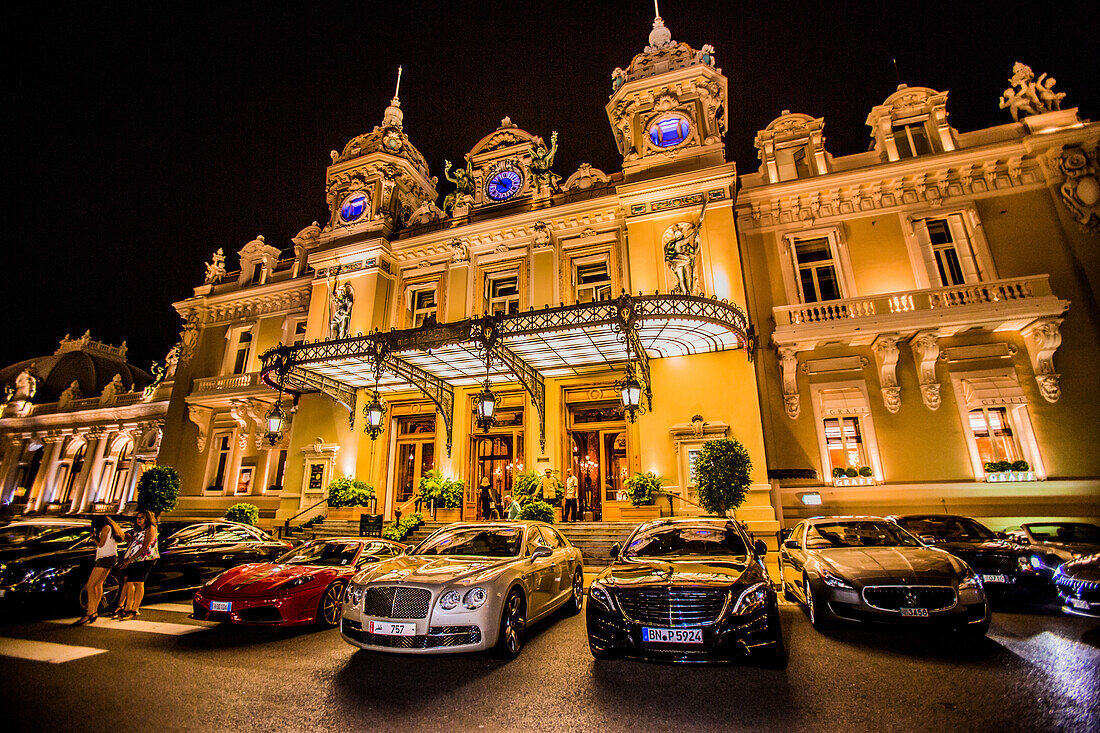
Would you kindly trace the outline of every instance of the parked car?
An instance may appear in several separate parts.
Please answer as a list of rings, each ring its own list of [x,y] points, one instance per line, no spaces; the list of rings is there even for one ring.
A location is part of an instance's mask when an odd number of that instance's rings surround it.
[[[290,543],[275,539],[256,527],[225,521],[184,523],[165,522],[158,526],[160,557],[145,583],[147,597],[196,589],[226,569],[244,563],[273,559],[291,549]],[[71,604],[74,609],[80,606],[80,595],[94,561],[94,543],[89,522],[83,521],[68,528],[45,534],[26,544],[18,557],[5,560],[0,573],[0,597],[8,604],[58,601]],[[117,573],[113,571],[106,578],[100,610],[108,609],[116,602],[119,585]]]
[[[1020,529],[1010,533],[1010,538],[1017,543],[1026,546],[1029,550],[1043,558],[1044,566],[1053,570],[1063,563],[1077,558],[1100,553],[1100,529],[1097,525],[1080,522],[1037,522],[1021,524]]]
[[[579,613],[583,603],[583,569],[581,552],[552,527],[540,522],[455,523],[436,531],[405,555],[369,566],[354,577],[345,596],[340,631],[345,641],[361,649],[414,654],[480,651],[492,648],[508,659],[520,654],[527,626],[563,607],[570,613]]]
[[[25,519],[17,519],[0,527],[0,562],[26,554],[33,549],[35,541],[49,534],[80,527],[89,528],[90,524],[89,520],[49,517],[34,517]]]
[[[925,542],[964,560],[981,578],[985,590],[991,595],[1011,595],[1037,598],[1053,596],[1052,577],[1055,569],[1063,560],[1052,552],[1036,551],[1008,539],[1006,533],[997,533],[970,517],[942,514],[923,514],[892,517],[899,525]]]
[[[1063,605],[1063,611],[1072,614],[1100,618],[1100,553],[1068,561],[1055,572],[1053,581]]]
[[[622,656],[684,662],[719,661],[752,658],[768,666],[785,667],[787,658],[776,597],[762,559],[766,549],[762,541],[753,542],[740,524],[729,519],[658,519],[637,526],[621,548],[617,543],[611,549],[612,562],[590,585],[586,616],[587,634],[591,653],[597,660]]]
[[[287,626],[311,624],[333,627],[339,623],[342,601],[347,585],[353,575],[372,563],[400,555],[407,548],[403,544],[384,539],[331,538],[313,540],[302,544],[269,563],[252,563],[229,569],[210,581],[197,592],[193,601],[193,619],[238,623]]]
[[[820,630],[838,621],[877,621],[916,625],[939,624],[983,635],[989,630],[990,612],[980,578],[964,561],[940,549],[929,547],[895,523],[879,517],[817,517],[798,523],[781,544],[780,561],[784,594],[805,606],[812,624]]]

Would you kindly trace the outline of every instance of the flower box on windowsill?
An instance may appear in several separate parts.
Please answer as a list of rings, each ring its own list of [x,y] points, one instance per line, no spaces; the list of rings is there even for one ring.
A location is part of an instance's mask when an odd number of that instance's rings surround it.
[[[1033,471],[1018,471],[1008,470],[1010,471],[990,472],[986,472],[985,479],[988,482],[1010,482],[1033,481],[1040,480]]]
[[[833,477],[833,485],[838,487],[861,486],[870,486],[876,484],[874,477],[865,477],[861,476],[853,477]]]

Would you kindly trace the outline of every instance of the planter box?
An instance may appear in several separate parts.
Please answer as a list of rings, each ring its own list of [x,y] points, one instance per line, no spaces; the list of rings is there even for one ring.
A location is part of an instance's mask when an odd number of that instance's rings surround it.
[[[630,505],[624,506],[620,509],[620,518],[624,521],[635,521],[640,522],[660,518],[661,514],[661,509],[657,504],[652,505],[634,506]]]
[[[339,508],[329,508],[327,511],[327,519],[337,521],[358,521],[363,514],[374,514],[370,507],[341,507]]]
[[[437,508],[435,514],[435,521],[446,523],[461,522],[461,508]]]

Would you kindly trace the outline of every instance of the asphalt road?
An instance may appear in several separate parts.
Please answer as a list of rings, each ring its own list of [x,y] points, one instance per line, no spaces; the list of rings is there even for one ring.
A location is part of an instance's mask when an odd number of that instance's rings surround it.
[[[154,731],[535,730],[539,731],[832,730],[859,731],[1096,731],[1100,726],[1100,621],[1060,615],[1054,611],[996,613],[989,637],[970,640],[947,634],[915,634],[890,628],[851,628],[823,635],[813,630],[800,609],[786,605],[783,612],[791,663],[785,672],[746,666],[677,666],[626,661],[594,662],[587,649],[583,616],[556,616],[533,628],[521,657],[509,663],[486,656],[409,657],[374,655],[347,646],[334,631],[253,629],[206,624],[186,619],[184,598],[160,610],[146,609],[138,620],[75,628],[42,620],[6,620],[0,623],[0,707],[13,730]],[[18,658],[29,656],[75,657],[56,663]]]

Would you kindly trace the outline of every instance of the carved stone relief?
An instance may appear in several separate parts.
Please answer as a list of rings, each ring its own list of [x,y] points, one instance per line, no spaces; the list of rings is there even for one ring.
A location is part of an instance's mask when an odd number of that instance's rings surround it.
[[[787,416],[791,419],[797,419],[800,413],[800,401],[797,384],[797,372],[798,366],[796,349],[792,347],[780,347],[779,353],[784,396],[784,406]]]
[[[1053,357],[1061,342],[1060,325],[1063,319],[1058,318],[1038,321],[1027,328],[1022,332],[1036,377],[1039,390],[1044,399],[1051,403],[1057,402],[1060,396],[1059,374],[1054,370]]]
[[[915,335],[910,343],[916,363],[922,399],[925,406],[932,411],[937,410],[941,403],[940,386],[936,378],[936,362],[939,356],[939,339],[934,333],[923,332]]]
[[[899,338],[897,334],[882,334],[872,343],[872,350],[876,358],[884,405],[890,413],[897,413],[901,405],[901,389],[897,381],[896,369],[900,351],[898,344]]]

